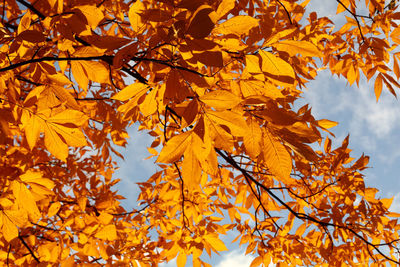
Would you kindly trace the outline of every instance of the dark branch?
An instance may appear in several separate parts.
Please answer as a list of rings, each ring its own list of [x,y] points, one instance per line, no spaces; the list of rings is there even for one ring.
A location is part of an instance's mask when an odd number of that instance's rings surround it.
[[[22,236],[18,236],[18,237],[23,244],[28,250],[29,252],[38,264],[39,262],[40,264],[40,261],[36,255],[34,253],[27,243],[25,241]]]
[[[229,155],[225,155],[221,150],[215,149],[218,154],[235,169],[241,172],[245,178],[260,187],[266,192],[277,202],[283,206],[298,219],[311,221],[319,225],[325,229],[328,226],[330,226],[348,231],[352,233],[366,244],[371,247],[375,250],[382,256],[386,259],[399,265],[400,261],[396,261],[390,258],[382,252],[382,251],[378,248],[384,244],[374,244],[367,240],[363,235],[358,233],[353,229],[347,226],[322,221],[307,214],[294,211],[291,207],[280,198],[267,187],[252,176],[244,169],[239,166],[236,161],[233,160]],[[386,245],[393,243],[386,243]]]

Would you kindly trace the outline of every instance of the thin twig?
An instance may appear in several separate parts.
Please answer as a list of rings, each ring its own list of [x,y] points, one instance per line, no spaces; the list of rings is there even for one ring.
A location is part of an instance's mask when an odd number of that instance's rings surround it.
[[[39,262],[40,264],[40,261],[36,255],[34,253],[27,243],[25,241],[23,238],[24,237],[19,236],[18,237],[23,244],[28,250],[29,252],[38,264]]]

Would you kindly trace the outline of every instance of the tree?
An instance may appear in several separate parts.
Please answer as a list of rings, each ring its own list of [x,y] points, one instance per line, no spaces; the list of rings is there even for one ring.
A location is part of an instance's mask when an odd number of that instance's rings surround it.
[[[337,13],[347,18],[341,29],[335,29],[332,21],[313,12],[304,17],[309,1],[283,0],[233,0],[87,1],[5,0],[1,4],[0,91],[0,167],[1,179],[0,214],[0,260],[3,265],[56,265],[68,266],[96,263],[113,265],[150,266],[177,258],[177,266],[184,266],[188,255],[192,255],[192,266],[209,266],[200,255],[217,253],[227,249],[220,237],[229,231],[238,231],[237,241],[247,247],[246,253],[256,254],[252,266],[267,265],[272,261],[280,266],[293,265],[324,266],[397,264],[399,260],[399,214],[388,211],[393,199],[376,199],[377,189],[365,187],[362,171],[368,165],[368,157],[363,155],[357,160],[350,157],[349,137],[337,149],[331,146],[333,135],[328,129],[337,124],[327,119],[315,120],[308,105],[296,110],[294,104],[308,83],[324,68],[354,84],[363,76],[373,83],[377,102],[384,85],[394,96],[400,74],[397,48],[400,43],[399,13],[395,1],[369,0],[361,3],[354,0],[337,0]],[[124,157],[115,148],[127,144],[127,129],[134,122],[155,139],[148,149],[160,169],[145,182],[140,184],[139,210],[125,210],[118,201],[123,198],[113,189],[118,180],[112,177],[116,166],[115,157]]]

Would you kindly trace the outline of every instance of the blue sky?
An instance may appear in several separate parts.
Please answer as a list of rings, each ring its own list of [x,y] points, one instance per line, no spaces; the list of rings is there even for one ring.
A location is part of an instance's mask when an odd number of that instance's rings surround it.
[[[340,144],[345,137],[350,133],[350,148],[354,150],[351,155],[356,159],[364,153],[370,156],[370,168],[364,171],[367,186],[379,189],[378,196],[384,198],[395,197],[392,206],[392,211],[400,212],[400,174],[400,102],[384,88],[380,100],[376,102],[372,83],[368,84],[364,79],[360,83],[360,87],[351,87],[342,79],[333,76],[327,71],[322,71],[316,80],[308,84],[308,89],[304,91],[303,99],[299,100],[296,106],[300,106],[307,103],[311,105],[313,115],[318,119],[329,119],[339,122],[338,126],[332,129],[337,138],[333,140],[336,146]],[[126,208],[132,208],[136,206],[137,188],[135,183],[147,180],[156,170],[155,159],[144,160],[149,154],[146,148],[153,140],[144,133],[138,133],[137,128],[133,126],[130,132],[129,146],[122,151],[125,157],[125,161],[120,161],[120,167],[115,176],[122,179],[117,188],[120,194],[127,198],[123,203]],[[225,253],[221,253],[221,257],[215,256],[210,263],[214,266],[221,267],[234,267],[249,266],[253,257],[249,255],[245,256],[243,251],[245,247],[239,248],[235,245],[229,245],[230,251]],[[319,1],[313,0],[309,3],[313,10],[330,17],[335,20],[336,1]],[[162,266],[176,266],[175,261]]]

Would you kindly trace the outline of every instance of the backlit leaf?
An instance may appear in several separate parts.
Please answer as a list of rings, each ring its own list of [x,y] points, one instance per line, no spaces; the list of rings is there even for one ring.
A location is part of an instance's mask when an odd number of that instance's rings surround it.
[[[290,56],[294,56],[297,54],[301,54],[302,56],[309,57],[321,57],[322,55],[318,48],[313,44],[311,42],[305,41],[283,40],[272,45],[279,51],[282,51],[287,52]]]
[[[264,131],[263,147],[264,159],[265,163],[268,167],[270,172],[280,180],[284,181],[288,179],[290,175],[292,168],[292,161],[289,153],[285,147],[270,133],[268,131]]]
[[[234,107],[240,103],[241,99],[235,95],[228,91],[224,90],[217,90],[207,93],[199,98],[201,99],[200,100],[208,105],[213,107],[219,110],[229,109]]]
[[[142,2],[143,1],[136,1],[130,6],[129,11],[129,20],[133,29],[135,32],[139,32],[143,30],[144,24],[143,26],[141,15],[140,15],[144,10],[144,6]]]
[[[117,239],[117,234],[115,225],[106,225],[99,231],[95,234],[95,237],[100,239],[112,241]]]
[[[247,35],[250,31],[252,29],[258,26],[258,19],[256,19],[252,17],[244,15],[240,15],[231,18],[218,25],[217,26],[213,31],[214,33],[227,35],[232,34],[239,36],[243,35]]]
[[[243,119],[239,114],[231,111],[207,111],[207,115],[209,119],[216,123],[216,124],[223,125],[229,128],[232,134],[238,136],[245,136],[248,130],[246,122]]]
[[[186,149],[189,142],[191,133],[190,132],[187,132],[180,134],[173,137],[169,140],[161,151],[159,157],[157,158],[157,162],[166,163],[172,163],[177,161],[183,154]]]

